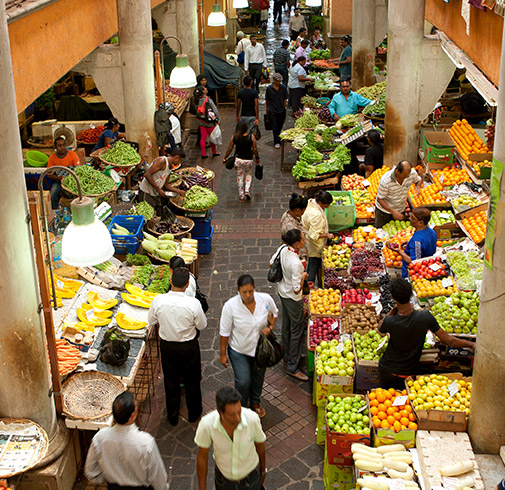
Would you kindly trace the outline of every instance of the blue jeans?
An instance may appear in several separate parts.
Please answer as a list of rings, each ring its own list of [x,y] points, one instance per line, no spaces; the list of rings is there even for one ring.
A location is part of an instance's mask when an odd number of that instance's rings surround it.
[[[316,284],[316,277],[319,283],[320,275],[320,270],[322,263],[322,259],[319,257],[308,257],[307,270],[308,276],[307,281]],[[322,285],[318,284],[319,287],[322,287]]]
[[[242,406],[249,407],[260,403],[261,394],[263,385],[266,368],[262,368],[258,370],[253,369],[254,363],[254,357],[245,355],[233,350],[229,345],[228,348],[228,356],[233,367],[234,375],[235,387],[241,395],[242,401]]]
[[[230,481],[224,477],[219,469],[216,464],[214,480],[215,484],[215,490],[260,490],[260,470],[259,466],[243,479],[239,481]]]
[[[50,191],[51,205],[52,209],[58,209],[59,201],[60,200],[62,187],[61,186],[61,181],[53,181]]]

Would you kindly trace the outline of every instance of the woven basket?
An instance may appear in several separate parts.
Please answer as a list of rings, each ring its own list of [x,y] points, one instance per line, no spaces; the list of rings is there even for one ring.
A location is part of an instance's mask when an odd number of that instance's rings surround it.
[[[97,205],[103,202],[109,202],[110,206],[115,205],[116,201],[116,195],[117,187],[100,194],[85,194],[83,191],[83,196],[89,197],[94,199]],[[62,184],[62,189],[74,197],[78,197],[78,194],[74,192]]]
[[[125,391],[125,386],[119,379],[108,373],[91,371],[76,374],[71,377],[64,383],[62,388],[63,402],[63,413],[70,417],[83,420],[93,420],[112,414],[112,402],[120,394]]]
[[[184,208],[183,205],[184,197],[179,195],[175,197],[170,198],[170,201],[174,206],[183,211],[188,212],[196,213],[206,211],[212,208],[214,206],[210,206],[206,208],[202,209],[190,209]]]
[[[186,231],[174,234],[173,233],[174,238],[182,238],[190,234],[195,225],[193,220],[182,216],[177,216],[177,221],[184,225],[189,226],[189,229]],[[156,231],[156,227],[162,219],[160,217],[156,217],[150,220],[149,220],[147,224],[147,228],[148,232],[157,237],[162,235]]]
[[[142,159],[140,156],[137,162],[133,164],[127,165],[118,165],[112,162],[109,162],[103,159],[101,155],[110,149],[108,148],[103,148],[95,152],[100,162],[99,163],[101,169],[105,168],[110,165],[119,175],[124,176],[128,175],[132,171],[134,167],[141,163]]]
[[[186,167],[175,170],[175,173],[183,175],[181,174],[185,171],[199,172],[198,171],[198,167],[191,166],[193,167]],[[209,182],[213,180],[215,177],[215,172],[210,169],[202,167],[199,167],[205,172],[203,173],[211,172],[212,176],[208,178]]]
[[[30,426],[36,428],[38,433],[41,437],[41,447],[38,456],[31,461],[28,465],[22,468],[14,470],[0,470],[0,478],[9,478],[29,470],[37,466],[45,457],[48,449],[49,444],[48,437],[44,429],[36,423],[28,419],[12,418],[0,418],[0,422],[5,424],[20,425],[28,427]],[[0,428],[0,434],[2,434],[4,429]],[[13,433],[6,430],[5,433]]]

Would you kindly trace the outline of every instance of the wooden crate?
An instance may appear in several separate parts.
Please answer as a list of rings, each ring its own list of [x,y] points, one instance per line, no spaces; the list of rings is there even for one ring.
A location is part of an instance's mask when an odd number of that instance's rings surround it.
[[[474,469],[470,472],[460,477],[468,475],[476,481],[475,490],[484,490],[484,484],[481,477],[476,459],[467,433],[461,432],[431,431],[418,430],[416,438],[416,446],[418,453],[425,488],[430,489],[434,487],[443,485],[443,478],[440,473],[440,467],[457,462],[461,460],[470,460],[474,461]]]

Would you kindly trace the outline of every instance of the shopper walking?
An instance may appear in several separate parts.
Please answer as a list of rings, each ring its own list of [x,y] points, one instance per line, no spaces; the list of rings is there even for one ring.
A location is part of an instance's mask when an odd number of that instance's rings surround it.
[[[306,82],[311,82],[315,79],[308,77],[304,68],[306,60],[303,56],[302,58],[295,59],[289,71],[289,79],[288,84],[290,105],[294,113],[295,112],[304,107],[300,100],[305,94],[305,90]]]
[[[282,82],[287,88],[288,82],[288,72],[290,65],[290,54],[288,49],[289,45],[289,41],[284,39],[281,43],[281,47],[275,50],[273,56],[273,60],[275,72],[281,74],[283,78]]]
[[[204,86],[200,86],[195,89],[194,98],[196,108],[196,118],[199,126],[201,154],[202,159],[208,158],[206,150],[206,142],[208,137],[220,122],[220,117],[218,109],[212,100],[208,95],[208,89]],[[210,143],[212,153],[212,157],[219,156],[216,146],[212,143]]]
[[[256,90],[258,91],[261,78],[262,67],[266,65],[267,60],[265,50],[263,44],[257,43],[256,36],[257,35],[251,34],[250,39],[250,45],[246,48],[245,55],[244,67],[246,75],[250,75],[254,81]]]
[[[244,32],[238,30],[237,34],[237,38],[238,40],[237,45],[235,51],[236,56],[237,54],[237,62],[241,65],[243,65],[245,60],[245,51],[247,47],[251,44],[250,40],[245,36]]]
[[[265,96],[266,108],[266,113],[270,118],[273,134],[274,144],[275,148],[279,148],[281,143],[280,136],[286,116],[286,110],[288,94],[286,86],[281,83],[282,79],[282,75],[276,72],[273,76],[273,83],[267,87]]]
[[[298,8],[294,8],[294,15],[290,17],[289,22],[289,27],[291,40],[295,42],[301,29],[303,28],[307,29],[307,25],[304,16],[300,15],[300,12]]]
[[[283,275],[282,279],[278,284],[278,292],[282,307],[282,344],[284,348],[284,359],[287,363],[287,374],[302,381],[310,380],[299,368],[303,344],[303,339],[305,328],[305,321],[302,295],[303,285],[308,276],[300,259],[299,252],[305,245],[304,233],[297,229],[291,229],[282,236],[283,243],[269,261],[271,266],[279,254]]]
[[[148,432],[140,431],[135,423],[138,413],[138,404],[130,391],[126,391],[116,397],[112,406],[112,412],[115,424],[111,427],[102,428],[93,438],[87,456],[84,470],[86,478],[92,483],[99,485],[107,482],[109,490],[133,489],[146,490],[168,490],[167,475],[164,464],[155,440]]]
[[[325,209],[331,205],[333,198],[329,192],[320,189],[316,194],[314,199],[310,199],[306,209],[302,217],[302,223],[304,227],[308,251],[308,263],[307,267],[308,277],[308,282],[315,284],[317,277],[319,287],[321,287],[320,278],[320,270],[322,263],[322,252],[327,240],[335,238],[333,234],[329,233],[328,226],[328,222],[325,213]]]
[[[223,166],[235,146],[235,167],[237,174],[237,181],[240,201],[251,200],[250,192],[254,170],[253,154],[255,156],[257,165],[260,161],[259,153],[257,149],[256,138],[250,133],[246,122],[240,120],[237,125],[236,130],[231,140],[223,160]]]
[[[185,291],[189,284],[189,270],[184,268],[178,268],[173,270],[170,281],[172,290],[167,293],[158,295],[154,298],[148,314],[148,320],[151,325],[159,324],[161,361],[164,378],[168,422],[172,425],[177,425],[178,421],[181,397],[180,383],[182,378],[184,384],[188,411],[188,422],[196,422],[202,414],[201,375],[201,361],[199,344],[198,340],[199,332],[207,326],[207,320],[198,299],[186,295]]]
[[[286,0],[274,0],[273,19],[275,24],[276,23],[282,23],[282,7],[285,1]]]
[[[260,403],[266,368],[255,368],[254,364],[257,345],[261,333],[267,335],[273,331],[278,313],[275,303],[271,296],[265,293],[256,292],[254,280],[249,274],[239,276],[237,283],[238,294],[227,301],[224,305],[221,313],[220,326],[220,362],[226,369],[230,360],[233,368],[236,388],[240,393],[243,406],[249,407],[262,417],[267,413]]]
[[[301,219],[307,207],[308,201],[307,197],[293,193],[291,196],[289,203],[289,210],[285,211],[280,220],[280,225],[281,237],[291,229],[296,229],[305,234],[305,231]],[[307,253],[306,242],[303,247],[299,251],[299,256],[302,261],[306,261],[307,257]]]
[[[262,429],[260,420],[257,414],[241,405],[241,395],[237,390],[228,386],[219,389],[216,394],[216,405],[217,409],[204,416],[198,426],[194,441],[198,447],[197,462],[197,470],[199,490],[207,490],[208,455],[210,447],[213,446],[213,455],[215,462],[215,468],[214,481],[216,490],[260,490],[263,486],[266,473],[266,457],[265,444],[266,436]]]
[[[259,119],[259,112],[258,105],[259,95],[256,89],[252,88],[253,80],[250,76],[246,76],[243,81],[244,88],[238,92],[237,98],[236,117],[237,122],[242,121],[246,122],[250,132],[255,125],[258,125]]]

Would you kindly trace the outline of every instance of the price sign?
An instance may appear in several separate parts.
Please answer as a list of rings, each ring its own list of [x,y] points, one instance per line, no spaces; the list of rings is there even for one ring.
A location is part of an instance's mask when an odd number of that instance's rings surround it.
[[[330,327],[332,331],[337,330],[339,326],[338,320],[334,322]],[[337,349],[338,351],[338,346]]]
[[[366,187],[370,186],[371,185],[369,181],[366,179],[362,181],[363,186]]]
[[[353,241],[352,237],[345,237],[345,243],[349,245],[352,245]]]
[[[343,343],[339,343],[336,348],[336,351],[339,352],[343,352],[344,348],[344,347]]]
[[[60,280],[58,279],[56,282],[57,287],[61,289],[65,288],[64,287],[64,283]]]
[[[378,316],[382,312],[383,308],[382,304],[379,301],[375,307],[376,313]]]
[[[379,344],[377,348],[376,347],[376,352],[378,352],[386,343],[388,339],[388,338],[386,335]]]
[[[367,207],[366,210],[367,213],[373,213],[374,211],[374,207]]]
[[[367,226],[363,227],[363,232],[366,233],[371,233],[373,231],[373,227],[371,226]]]
[[[451,287],[453,284],[452,278],[446,278],[442,280],[442,286],[445,288]]]
[[[449,386],[448,388],[449,394],[452,397],[457,393],[459,392],[459,387],[456,381],[453,381]]]
[[[96,128],[94,127],[96,126],[92,123],[88,126],[92,129]]]
[[[436,272],[441,269],[441,266],[439,264],[435,263],[433,265],[432,263],[429,267],[432,271]]]
[[[406,395],[402,396],[400,396],[396,397],[392,404],[392,406],[401,406],[405,405],[408,399],[408,396]]]
[[[337,251],[337,254],[342,255],[346,253],[346,250],[341,249]]]
[[[444,181],[444,175],[445,174],[441,173],[439,179],[441,185]]]
[[[392,479],[390,480],[389,481],[389,490],[406,490],[406,488],[405,483],[403,479]]]
[[[446,490],[456,490],[458,482],[458,479],[453,477],[443,477],[443,488]]]
[[[450,219],[450,215],[446,213],[440,213],[439,216],[442,219]]]
[[[90,320],[94,317],[94,311],[92,307],[90,310],[87,310],[86,315],[87,319]]]
[[[357,413],[360,413],[367,409],[367,407],[368,406],[364,405],[358,409]]]

